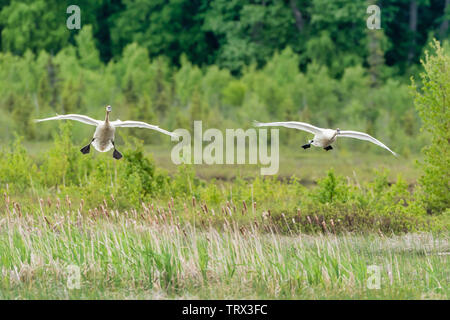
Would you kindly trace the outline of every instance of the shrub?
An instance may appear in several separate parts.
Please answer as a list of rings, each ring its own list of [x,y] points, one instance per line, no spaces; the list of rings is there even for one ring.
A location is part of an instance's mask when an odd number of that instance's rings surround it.
[[[419,182],[422,191],[421,198],[428,211],[436,213],[441,212],[450,206],[450,148],[450,56],[448,52],[444,52],[438,41],[434,40],[432,47],[435,51],[431,56],[427,51],[425,55],[425,60],[421,62],[425,70],[420,75],[422,86],[419,90],[412,79],[412,87],[415,91],[415,105],[418,110],[423,123],[422,129],[430,133],[432,138],[431,143],[423,149],[425,156],[422,166],[424,173]]]
[[[345,202],[347,199],[349,190],[343,177],[340,176],[336,177],[333,170],[329,170],[326,177],[318,181],[319,187],[314,195],[315,198],[321,203],[331,203],[337,201]]]
[[[30,187],[33,180],[37,175],[37,167],[27,153],[26,149],[21,145],[22,138],[16,136],[16,140],[11,144],[9,148],[3,148],[0,153],[0,191],[6,192],[6,185],[8,185],[8,190],[12,192],[23,192]]]

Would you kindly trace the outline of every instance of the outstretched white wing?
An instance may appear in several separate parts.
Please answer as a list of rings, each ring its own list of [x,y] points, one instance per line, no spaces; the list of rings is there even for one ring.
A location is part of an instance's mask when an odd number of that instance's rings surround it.
[[[256,127],[271,126],[281,126],[289,128],[292,128],[305,131],[314,134],[320,134],[324,129],[316,127],[312,125],[306,123],[300,122],[291,121],[285,122],[279,122],[261,123],[257,121],[252,122]]]
[[[139,121],[133,121],[129,120],[125,121],[117,120],[116,121],[112,121],[111,124],[115,127],[134,127],[152,129],[173,137],[178,137],[178,135],[172,132],[162,129],[157,126],[148,124],[148,123],[143,122]]]
[[[58,116],[42,119],[36,119],[35,122],[39,122],[53,120],[73,120],[81,122],[87,124],[95,126],[99,125],[102,121],[96,120],[84,115],[74,114],[68,114],[66,115],[56,115]]]
[[[371,142],[389,151],[395,156],[397,156],[398,155],[381,142],[373,137],[365,133],[354,131],[340,131],[338,135],[338,137],[347,137],[354,138]]]

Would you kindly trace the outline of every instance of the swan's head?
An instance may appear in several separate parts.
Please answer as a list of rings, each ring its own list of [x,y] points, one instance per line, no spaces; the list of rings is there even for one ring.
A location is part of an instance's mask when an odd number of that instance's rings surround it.
[[[109,105],[107,106],[106,107],[106,112],[108,112],[108,113],[112,111],[112,107]]]
[[[337,135],[338,134],[340,134],[340,129],[338,127],[336,130]]]

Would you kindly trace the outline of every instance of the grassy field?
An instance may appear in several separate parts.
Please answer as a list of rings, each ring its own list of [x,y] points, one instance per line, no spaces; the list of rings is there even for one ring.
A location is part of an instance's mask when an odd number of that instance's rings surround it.
[[[386,152],[376,153],[345,149],[336,148],[332,151],[328,152],[318,148],[312,148],[306,151],[299,146],[297,148],[280,146],[280,153],[278,177],[283,180],[295,176],[305,184],[314,184],[329,169],[334,168],[337,173],[362,182],[373,180],[374,170],[387,170],[389,179],[394,181],[400,173],[409,184],[414,184],[421,173],[416,164],[417,158],[421,158],[421,154],[408,155],[401,155],[397,158]],[[260,174],[260,165],[208,165],[204,164],[195,166],[197,176],[202,179],[233,180],[236,176],[253,177]],[[145,153],[152,155],[157,166],[166,170],[171,173],[175,172],[177,167],[171,160],[170,154],[172,145],[144,145]],[[24,145],[32,156],[48,150],[54,142],[25,142]],[[93,153],[85,157],[112,157],[109,153],[105,154]]]
[[[354,153],[347,150],[340,151],[338,150],[324,154],[325,151],[321,149],[310,149],[306,152],[299,146],[297,149],[285,147],[281,147],[280,151],[279,168],[278,177],[282,179],[288,179],[293,176],[297,177],[305,184],[313,184],[329,169],[334,168],[337,173],[364,181],[370,180],[373,176],[374,170],[389,170],[389,178],[393,180],[400,174],[404,177],[407,182],[413,184],[419,176],[419,171],[415,165],[416,160],[403,157],[398,159],[389,154],[370,154],[359,152]],[[200,165],[195,167],[197,174],[200,178],[207,179],[214,178],[224,180],[230,180],[239,175],[244,177],[260,175],[260,168],[258,165]],[[174,171],[175,167],[170,160],[170,155],[166,148],[159,150],[154,146],[147,146],[146,149],[153,153],[156,163],[170,171]]]
[[[197,200],[190,195],[168,194],[149,198],[139,206],[131,208],[126,200],[121,206],[115,198],[123,197],[121,189],[113,188],[114,194],[105,198],[107,190],[85,203],[81,194],[84,187],[91,188],[88,181],[79,186],[48,188],[35,178],[24,192],[8,193],[8,186],[0,203],[0,299],[322,299],[449,299],[449,251],[448,214],[437,217],[437,231],[401,231],[415,229],[415,218],[423,230],[433,230],[431,217],[416,216],[403,211],[404,206],[415,205],[407,189],[413,188],[419,174],[412,159],[373,154],[350,154],[344,151],[333,152],[293,150],[286,149],[281,152],[279,181],[265,180],[240,181],[235,177],[255,177],[260,172],[256,166],[196,166],[196,176],[208,182],[197,189]],[[168,171],[174,181],[170,186],[176,189],[179,174],[171,163],[168,148],[147,145],[145,154],[152,153],[157,167]],[[32,158],[38,163],[50,145],[36,143],[25,145]],[[99,164],[115,163],[108,154],[93,153],[89,156]],[[113,184],[122,183],[111,166],[105,177]],[[388,169],[387,179],[399,184],[387,185],[382,176],[374,176],[374,171]],[[320,182],[331,167],[339,176]],[[73,286],[74,270],[80,270],[79,288]],[[300,185],[286,180],[293,175],[299,177]],[[373,287],[377,275],[373,268],[379,270],[379,288]],[[395,180],[399,173],[405,178],[406,186]],[[331,189],[336,200],[323,200]],[[338,179],[336,186],[327,185]]]
[[[241,229],[235,222],[225,221],[223,229],[219,230],[210,226],[198,229],[189,224],[179,225],[177,217],[163,214],[156,215],[144,210],[133,210],[129,212],[106,211],[89,214],[82,209],[65,211],[42,203],[42,208],[32,215],[15,210],[0,218],[0,260],[1,266],[0,299],[109,299],[124,298],[165,299],[169,298],[238,299],[244,298],[291,299],[448,299],[450,291],[448,286],[450,274],[448,261],[450,247],[448,235],[426,233],[391,236],[345,234],[337,236],[330,234],[310,236],[301,234],[286,236],[264,230],[256,225]],[[70,289],[69,271],[73,266],[80,267],[80,288]],[[380,267],[380,289],[370,287],[371,265]]]

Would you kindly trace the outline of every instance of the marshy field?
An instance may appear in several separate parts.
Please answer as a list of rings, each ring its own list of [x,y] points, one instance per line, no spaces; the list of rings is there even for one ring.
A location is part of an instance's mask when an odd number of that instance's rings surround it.
[[[254,173],[256,166],[237,172],[233,165],[216,170],[223,175],[215,180],[213,168],[199,167],[201,178],[190,165],[163,169],[170,153],[157,146],[134,145],[124,150],[124,159],[120,163],[105,154],[82,155],[63,130],[59,138],[44,151],[31,145],[25,147],[17,143],[3,153],[0,170],[4,176],[13,175],[3,187],[0,226],[0,298],[5,299],[397,299],[449,299],[449,214],[435,215],[422,214],[415,198],[417,170],[413,162],[380,155],[376,160],[386,164],[378,169],[370,168],[371,160],[365,154],[353,159],[339,153],[325,158],[321,152],[309,153],[306,161],[299,151],[284,153],[279,165],[285,170],[287,165],[300,173],[300,178],[281,176],[263,178]],[[295,161],[302,165],[302,171],[292,165]],[[145,150],[154,150],[156,161]],[[355,165],[364,161],[368,166]]]
[[[261,222],[243,227],[226,218],[222,229],[207,225],[202,228],[189,224],[180,225],[176,216],[177,212],[156,214],[150,210],[141,208],[124,213],[107,208],[94,214],[74,213],[65,203],[58,209],[45,204],[34,216],[9,215],[1,221],[2,234],[0,240],[2,274],[0,298],[5,299],[262,299],[448,299],[449,292],[448,285],[449,280],[448,257],[450,247],[448,235],[428,233],[413,233],[396,236],[344,234],[337,235],[332,232],[314,235],[300,234],[283,235],[266,229]],[[68,271],[72,265],[79,266],[81,277],[78,289],[68,286]],[[379,269],[373,275],[370,271],[373,266]],[[376,274],[380,276],[379,280],[371,279]]]

